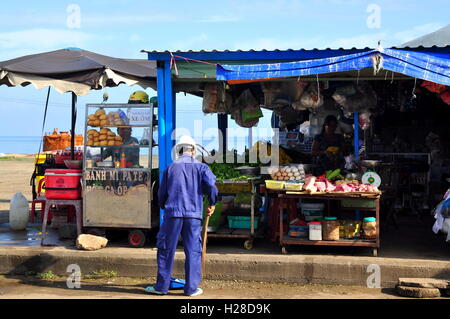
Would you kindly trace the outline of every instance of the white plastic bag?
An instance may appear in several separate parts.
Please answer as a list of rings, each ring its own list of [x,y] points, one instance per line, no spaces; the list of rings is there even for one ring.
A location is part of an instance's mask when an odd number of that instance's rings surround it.
[[[323,105],[324,101],[323,95],[320,93],[316,84],[310,84],[306,90],[302,95],[299,101],[300,106],[296,104],[297,109],[301,108],[301,106],[305,108],[311,108],[313,109],[318,108]]]
[[[9,221],[11,230],[22,230],[26,229],[28,223],[29,217],[29,212],[28,201],[22,193],[18,192],[12,197],[10,204]]]

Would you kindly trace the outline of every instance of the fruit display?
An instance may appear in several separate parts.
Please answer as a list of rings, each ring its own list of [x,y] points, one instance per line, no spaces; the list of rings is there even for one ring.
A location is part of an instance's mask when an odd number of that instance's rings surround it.
[[[303,164],[292,164],[287,166],[273,167],[269,168],[268,171],[271,176],[272,180],[289,181],[301,181],[305,179],[305,173],[304,169]]]
[[[101,131],[94,130],[96,129],[91,129],[87,131],[87,146],[120,146],[123,144],[122,137],[117,135],[108,128],[103,128],[99,130]]]
[[[249,151],[251,153],[255,153],[257,154],[253,154],[253,158],[261,159],[260,158],[260,150],[265,148],[265,151],[261,152],[266,156],[271,156],[272,154],[272,144],[269,142],[261,141],[257,141],[252,147]],[[278,148],[278,153],[279,159],[278,157],[279,162],[281,165],[285,165],[293,162],[292,158],[288,155],[286,153],[283,149],[284,148]]]
[[[118,111],[106,113],[107,112],[103,109],[99,109],[93,114],[88,115],[88,120],[87,124],[90,126],[96,126],[113,125],[118,126],[123,125],[127,125],[126,121],[120,116],[120,112]]]

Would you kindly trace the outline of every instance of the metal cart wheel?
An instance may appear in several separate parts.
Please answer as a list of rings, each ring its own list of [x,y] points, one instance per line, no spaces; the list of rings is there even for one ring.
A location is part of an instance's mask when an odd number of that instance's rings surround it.
[[[377,257],[378,255],[378,249],[377,248],[373,248],[372,251],[372,253],[373,257]]]
[[[253,247],[253,240],[251,239],[247,240],[244,243],[244,248],[247,250],[251,250]]]
[[[286,246],[282,246],[281,249],[281,253],[285,255],[288,253],[287,250]]]
[[[135,248],[139,248],[144,246],[146,239],[144,232],[141,230],[130,230],[129,233],[128,238],[128,242],[131,247]]]
[[[87,230],[87,234],[93,235],[96,236],[105,237],[105,230],[100,228],[91,228]]]

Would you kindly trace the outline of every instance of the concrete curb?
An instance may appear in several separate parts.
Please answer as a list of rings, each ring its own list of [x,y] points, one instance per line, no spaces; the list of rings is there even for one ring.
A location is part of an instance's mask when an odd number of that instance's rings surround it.
[[[421,277],[445,279],[450,278],[450,261],[441,261],[414,259],[359,257],[348,256],[296,255],[221,254],[208,254],[207,259],[205,279],[280,282],[366,286],[368,281],[377,284],[373,271],[380,269],[380,283],[382,288],[394,288],[398,282],[398,278],[403,277],[416,278]],[[24,247],[9,246],[0,248],[0,274],[24,274],[31,271],[38,272],[52,271],[56,274],[64,276],[70,274],[66,271],[68,265],[73,264],[79,265],[83,274],[89,273],[100,270],[115,270],[119,276],[134,277],[156,277],[156,249],[150,248],[135,249],[131,248],[107,248],[96,251],[83,251],[65,247]],[[184,255],[181,250],[176,254],[174,266],[174,276],[184,278]]]

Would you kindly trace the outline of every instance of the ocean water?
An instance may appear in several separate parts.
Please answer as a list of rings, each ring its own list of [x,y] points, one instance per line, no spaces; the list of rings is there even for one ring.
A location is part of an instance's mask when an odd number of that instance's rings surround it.
[[[41,136],[0,136],[0,153],[7,153],[30,154],[36,154],[39,150],[39,145],[41,141]]]
[[[37,136],[0,136],[0,153],[6,153],[29,154],[36,154],[39,149],[39,145],[41,141],[41,137]],[[239,137],[237,138],[230,138],[228,142],[228,147],[229,149],[233,148],[238,150],[238,152],[242,152],[246,145],[248,148],[247,138],[243,137]],[[218,148],[218,143],[216,139],[212,138],[206,138],[202,139],[198,136],[196,140],[204,145],[208,151]],[[257,141],[254,139],[253,143]],[[41,148],[42,151],[43,144]]]

